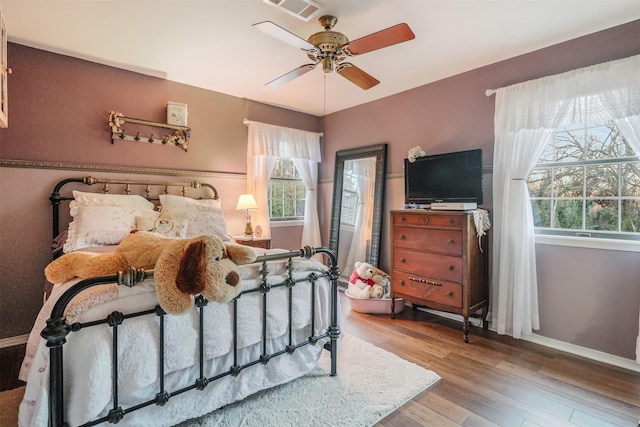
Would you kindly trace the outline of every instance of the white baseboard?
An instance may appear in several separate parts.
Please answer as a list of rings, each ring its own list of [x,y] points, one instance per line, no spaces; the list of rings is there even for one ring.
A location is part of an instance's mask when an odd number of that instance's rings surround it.
[[[603,352],[579,346],[550,338],[535,334],[530,334],[532,335],[523,336],[522,339],[528,341],[558,350],[576,355],[636,372],[640,372],[640,365],[633,360],[613,355]]]
[[[30,334],[26,334],[22,335],[16,336],[0,339],[0,348],[6,348],[24,344],[27,343],[28,338]]]
[[[522,336],[521,339],[551,348],[562,351],[589,359],[636,372],[640,372],[640,365],[633,360],[617,356],[607,353],[568,343],[539,335],[535,334]],[[461,322],[463,321],[463,317],[459,315],[420,307],[417,309],[433,314]],[[481,320],[477,318],[469,318],[470,324],[481,327]],[[497,332],[490,325],[488,329]]]

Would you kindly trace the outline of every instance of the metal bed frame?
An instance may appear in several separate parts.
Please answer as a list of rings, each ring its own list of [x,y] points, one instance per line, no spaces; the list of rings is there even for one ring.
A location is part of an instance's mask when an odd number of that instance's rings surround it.
[[[68,334],[98,325],[107,324],[112,328],[112,407],[107,415],[83,425],[90,426],[104,422],[118,423],[129,413],[153,405],[163,406],[170,398],[191,390],[204,390],[209,383],[228,376],[238,376],[242,370],[258,364],[266,365],[272,358],[294,353],[300,347],[317,344],[320,339],[329,338],[323,347],[331,353],[330,376],[337,375],[337,341],[340,334],[338,323],[338,271],[336,255],[330,249],[306,247],[297,251],[259,256],[254,263],[261,263],[259,287],[243,291],[231,303],[233,307],[233,363],[227,371],[207,378],[204,373],[204,312],[208,302],[201,294],[196,297],[194,310],[198,310],[199,322],[198,330],[199,374],[188,386],[175,390],[166,390],[164,379],[164,332],[167,313],[158,305],[153,309],[127,314],[115,311],[103,319],[84,323],[78,322],[69,325],[64,316],[65,308],[76,295],[94,286],[111,283],[131,287],[153,276],[153,270],[143,270],[130,267],[113,275],[90,278],[81,281],[62,294],[54,306],[51,316],[41,334],[50,350],[49,407],[49,425],[55,427],[66,427],[64,412],[64,395],[63,348]],[[159,316],[160,341],[159,352],[159,388],[154,398],[128,408],[122,408],[118,401],[118,329],[126,320],[142,316]],[[237,328],[237,311],[242,295],[257,292],[262,293],[262,344],[260,357],[242,365],[238,365]],[[278,351],[268,354],[266,347],[268,294],[273,288],[288,287],[288,345]],[[170,183],[166,182],[109,180],[87,177],[62,180],[56,185],[50,197],[53,208],[53,237],[58,235],[60,201],[74,199],[60,195],[61,188],[69,182],[79,182],[89,185],[102,183],[104,192],[109,192],[109,184],[125,184],[125,192],[129,195],[130,185],[144,185],[147,198],[151,201],[149,186],[163,186],[166,194],[168,185],[182,187],[184,196],[186,187],[196,188],[207,187],[213,191],[215,200],[219,196],[214,186],[197,182],[183,183]],[[293,343],[292,308],[292,296],[293,288],[305,284],[311,285],[311,335],[304,342]],[[330,325],[325,332],[317,332],[315,326],[315,289],[318,279],[327,277],[330,284]],[[329,261],[329,271],[321,274],[311,273],[305,278],[293,279],[293,258],[301,257],[307,259],[321,253],[326,255]],[[287,278],[279,283],[268,283],[267,262],[287,260]]]

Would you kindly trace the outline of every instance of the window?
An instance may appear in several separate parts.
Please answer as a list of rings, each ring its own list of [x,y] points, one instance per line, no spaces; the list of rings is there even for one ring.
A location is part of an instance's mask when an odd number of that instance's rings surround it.
[[[533,210],[534,224],[537,234],[548,234],[611,239],[640,240],[640,162],[612,120],[586,124],[577,124],[556,130],[554,138],[547,146],[539,162],[530,174],[527,180]]]
[[[276,161],[269,183],[269,192],[268,196],[269,214],[271,221],[277,221],[304,220],[306,189],[304,184],[294,164],[293,160],[280,158]]]
[[[359,200],[357,185],[358,177],[353,172],[350,166],[351,161],[345,162],[345,167],[343,177],[343,191],[341,209],[341,224],[355,226],[357,211]]]

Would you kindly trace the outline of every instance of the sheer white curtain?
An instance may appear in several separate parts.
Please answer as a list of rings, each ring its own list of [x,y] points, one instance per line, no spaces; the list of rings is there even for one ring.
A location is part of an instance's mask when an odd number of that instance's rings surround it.
[[[268,183],[277,157],[293,159],[307,190],[307,198],[305,204],[305,217],[303,229],[303,244],[320,245],[320,237],[317,207],[317,163],[321,162],[320,138],[322,134],[251,121],[244,121],[248,126],[247,161],[247,191],[253,194],[258,205],[258,210],[253,213],[254,223],[262,225],[265,237],[271,236],[268,207]]]
[[[640,115],[640,55],[623,59],[514,85],[496,90],[495,137],[493,172],[494,219],[492,305],[492,324],[500,334],[507,334],[517,338],[539,328],[534,228],[528,190],[525,180],[558,126],[597,120],[614,120],[635,129],[637,135],[638,123],[634,117]]]
[[[253,226],[260,225],[263,230],[262,237],[271,237],[270,224],[268,205],[268,182],[274,168],[277,157],[266,155],[255,155],[251,156],[247,155],[247,193],[253,194],[259,209],[252,211],[252,222]]]
[[[309,245],[313,247],[317,247],[321,246],[321,240],[320,236],[317,203],[318,163],[311,160],[298,159],[294,159],[294,164],[301,176],[307,191],[305,202],[305,214],[303,230],[301,242],[301,247],[305,245]]]
[[[370,246],[370,239],[372,234],[373,212],[373,192],[376,164],[376,158],[372,158],[360,159],[351,161],[353,175],[357,176],[358,204],[353,234],[349,247],[348,255],[344,266],[339,266],[344,276],[349,277],[355,267],[355,262],[359,261],[364,262],[368,260],[367,250]]]
[[[629,143],[633,148],[637,156],[640,157],[640,114],[635,116],[622,118],[616,120],[616,123],[621,132]],[[640,364],[640,307],[639,309],[639,331],[636,340],[636,362]]]

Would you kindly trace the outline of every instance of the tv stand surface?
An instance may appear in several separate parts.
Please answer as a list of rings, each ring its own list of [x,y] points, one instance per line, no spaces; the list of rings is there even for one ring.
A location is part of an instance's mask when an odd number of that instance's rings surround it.
[[[466,211],[473,210],[477,209],[477,203],[473,202],[437,202],[435,203],[431,203],[430,208],[433,210],[443,210],[462,211]]]

